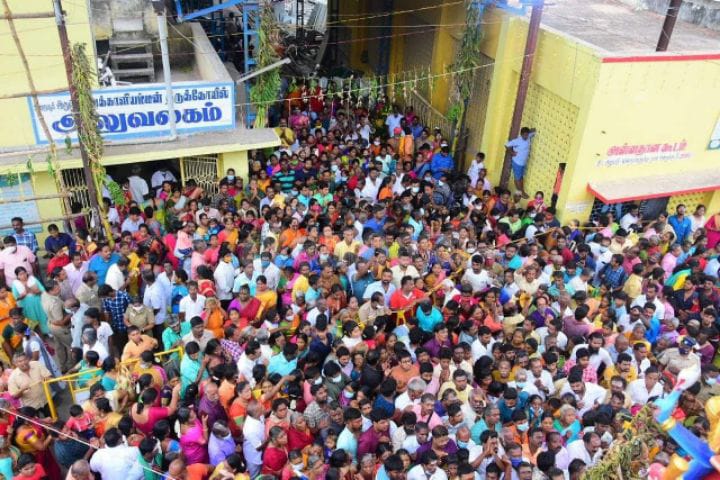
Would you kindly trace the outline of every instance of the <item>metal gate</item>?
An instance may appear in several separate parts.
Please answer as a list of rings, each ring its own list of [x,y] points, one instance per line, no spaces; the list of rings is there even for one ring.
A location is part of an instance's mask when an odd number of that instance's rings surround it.
[[[70,201],[71,205],[77,203],[81,205],[83,210],[90,209],[90,204],[88,188],[82,168],[76,168],[74,169],[65,169],[61,170],[63,180],[66,190],[71,194]]]
[[[179,159],[181,174],[181,178],[183,185],[192,178],[209,196],[218,192],[218,183],[220,175],[217,155],[207,155],[201,156],[182,157]]]

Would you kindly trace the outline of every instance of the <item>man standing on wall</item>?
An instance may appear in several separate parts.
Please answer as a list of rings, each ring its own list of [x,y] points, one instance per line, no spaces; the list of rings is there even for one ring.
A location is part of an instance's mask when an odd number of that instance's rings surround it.
[[[522,127],[518,137],[505,143],[506,148],[512,151],[512,167],[515,185],[517,190],[521,192],[523,198],[529,198],[524,189],[524,176],[529,156],[531,146],[531,142],[536,133],[535,128]]]

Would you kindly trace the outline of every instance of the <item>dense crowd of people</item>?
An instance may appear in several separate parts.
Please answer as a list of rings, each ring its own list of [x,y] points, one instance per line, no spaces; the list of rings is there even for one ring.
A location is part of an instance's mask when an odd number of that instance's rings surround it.
[[[116,238],[107,243],[80,218],[69,234],[50,224],[43,248],[17,217],[0,253],[0,318],[2,374],[0,382],[0,474],[4,479],[145,480],[176,479],[508,480],[577,479],[601,459],[639,409],[670,391],[680,370],[693,366],[702,370],[701,380],[685,392],[673,416],[701,437],[709,431],[702,403],[720,392],[715,356],[718,342],[720,214],[706,218],[702,204],[690,214],[683,205],[654,219],[643,218],[637,205],[610,206],[587,223],[571,220],[562,226],[542,191],[526,200],[522,180],[535,130],[526,129],[510,143],[517,192],[491,185],[480,152],[465,172],[459,169],[441,132],[425,127],[411,110],[343,111],[321,104],[292,108],[276,128],[282,144],[277,151],[253,152],[246,179],[230,168],[216,185],[202,187],[191,178],[182,186],[171,169],[158,170],[147,180],[138,169],[122,183],[125,201],[103,205]],[[85,393],[53,423],[43,381],[66,374]],[[663,438],[651,455],[664,464],[679,446]],[[67,385],[51,382],[55,395]]]

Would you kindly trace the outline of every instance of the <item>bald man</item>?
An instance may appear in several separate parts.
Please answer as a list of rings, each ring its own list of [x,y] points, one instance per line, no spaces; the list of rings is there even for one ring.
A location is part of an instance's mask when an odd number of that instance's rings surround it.
[[[90,466],[87,460],[82,459],[75,462],[70,468],[66,477],[66,480],[95,480],[90,470]]]

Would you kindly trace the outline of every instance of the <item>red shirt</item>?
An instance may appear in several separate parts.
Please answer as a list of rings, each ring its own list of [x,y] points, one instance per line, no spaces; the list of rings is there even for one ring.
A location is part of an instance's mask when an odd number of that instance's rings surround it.
[[[401,289],[397,289],[390,298],[389,305],[391,309],[396,310],[402,310],[411,305],[412,303],[425,296],[424,292],[418,289],[413,289],[409,296],[404,295]]]
[[[20,475],[16,475],[13,480],[40,480],[48,476],[47,475],[44,469],[41,464],[37,463],[36,462],[34,474],[30,476]]]

